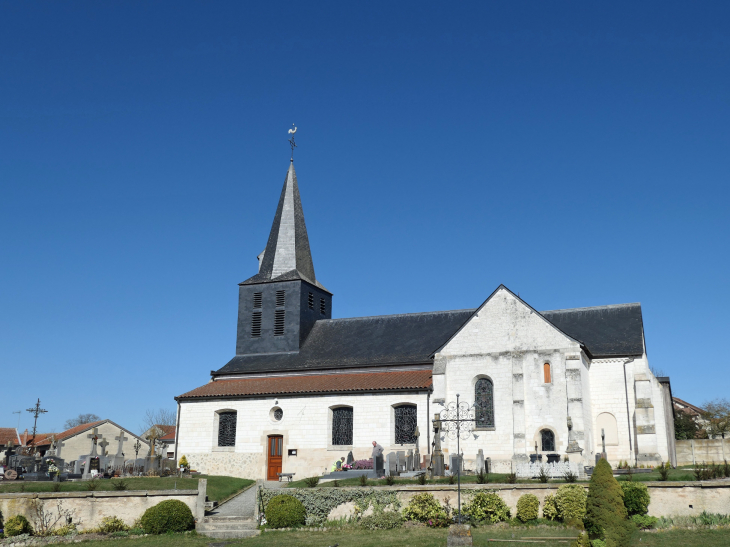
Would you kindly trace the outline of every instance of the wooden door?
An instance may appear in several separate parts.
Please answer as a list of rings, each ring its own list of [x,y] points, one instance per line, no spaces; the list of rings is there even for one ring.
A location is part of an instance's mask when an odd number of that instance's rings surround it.
[[[283,438],[282,436],[268,436],[268,451],[267,480],[278,480],[279,478],[276,473],[282,473],[282,460]]]

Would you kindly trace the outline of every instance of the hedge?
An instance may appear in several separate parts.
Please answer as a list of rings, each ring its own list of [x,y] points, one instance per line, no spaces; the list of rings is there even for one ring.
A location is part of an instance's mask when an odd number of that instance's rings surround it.
[[[140,520],[141,526],[147,534],[160,534],[170,532],[183,532],[193,529],[195,524],[193,515],[189,507],[184,503],[178,500],[166,500],[146,510]]]

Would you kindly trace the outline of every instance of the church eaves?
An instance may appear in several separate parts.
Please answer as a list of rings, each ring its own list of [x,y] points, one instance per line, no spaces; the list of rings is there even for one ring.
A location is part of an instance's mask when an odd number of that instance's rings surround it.
[[[266,247],[261,258],[259,273],[240,284],[247,285],[300,279],[320,288],[325,289],[316,279],[298,186],[293,162],[291,162],[286,177]]]

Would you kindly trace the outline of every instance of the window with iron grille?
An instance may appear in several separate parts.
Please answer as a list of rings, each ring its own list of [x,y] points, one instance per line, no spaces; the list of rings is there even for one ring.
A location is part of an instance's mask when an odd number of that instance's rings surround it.
[[[332,445],[338,446],[341,445],[353,445],[353,407],[341,407],[332,409]]]
[[[326,303],[324,298],[320,299],[320,313],[323,315],[327,314],[326,313]]]
[[[262,308],[262,292],[258,292],[253,294],[253,308]]]
[[[415,444],[416,441],[415,432],[417,425],[417,409],[416,405],[402,405],[395,408],[395,444]]]
[[[276,293],[276,306],[279,307],[284,307],[285,305],[285,290],[277,290]]]
[[[220,412],[219,415],[218,442],[218,447],[235,446],[237,416],[237,412]]]
[[[308,305],[309,309],[314,309],[314,296],[312,292],[309,292],[308,295]]]
[[[251,331],[251,337],[260,337],[261,335],[262,312],[258,311],[254,311],[252,314]]]
[[[494,416],[493,383],[489,378],[480,378],[475,385],[475,411],[476,427],[494,427],[495,423]]]
[[[547,429],[543,429],[540,433],[541,433],[541,437],[542,451],[546,451],[555,452],[555,440],[553,431]]]
[[[279,336],[284,335],[285,319],[285,310],[275,310],[274,329],[274,336]]]

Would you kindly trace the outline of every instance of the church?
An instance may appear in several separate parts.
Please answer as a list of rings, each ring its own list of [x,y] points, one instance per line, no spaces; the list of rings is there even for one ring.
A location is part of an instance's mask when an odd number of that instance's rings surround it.
[[[418,449],[427,460],[434,445],[433,418],[458,399],[473,408],[470,434],[459,442],[467,469],[481,448],[493,472],[509,473],[536,454],[558,456],[582,466],[593,465],[604,448],[611,465],[623,461],[646,466],[675,461],[672,397],[668,377],[655,378],[648,365],[641,307],[638,302],[539,312],[503,285],[475,300],[475,309],[332,319],[333,296],[316,277],[293,160],[288,169],[266,248],[259,256],[258,272],[240,284],[236,355],[220,369],[211,372],[210,382],[177,397],[178,417],[175,454],[186,457],[193,469],[207,474],[276,480],[278,472],[295,473],[297,479],[321,474],[351,450],[356,460],[369,458],[375,440],[387,451]],[[440,446],[446,456],[457,453],[457,441],[444,435]]]

